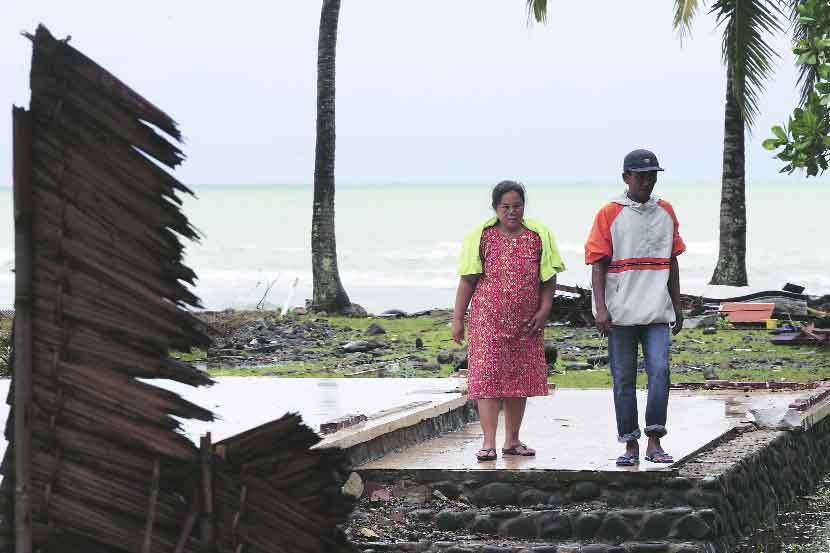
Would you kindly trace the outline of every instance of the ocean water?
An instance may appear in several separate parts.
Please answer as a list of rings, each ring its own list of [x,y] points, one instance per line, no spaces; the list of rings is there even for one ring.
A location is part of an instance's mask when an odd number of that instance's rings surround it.
[[[336,227],[341,278],[352,301],[376,312],[395,307],[408,311],[453,305],[456,282],[455,265],[464,233],[491,214],[489,199],[491,185],[392,185],[338,186],[336,198]],[[196,291],[207,308],[252,307],[263,301],[270,308],[286,304],[301,305],[311,294],[310,234],[312,193],[311,185],[249,186],[194,186],[197,198],[185,198],[184,211],[203,235],[201,242],[188,245],[186,261],[199,275]],[[776,183],[757,183],[747,187],[749,288],[714,287],[706,285],[716,262],[720,188],[718,180],[676,182],[666,179],[658,182],[655,193],[673,204],[688,251],[680,258],[682,291],[719,297],[779,288],[788,281],[804,285],[811,294],[830,294],[830,247],[826,227],[830,211],[830,187],[826,179],[791,179]],[[612,183],[528,184],[526,215],[542,220],[552,228],[568,270],[559,277],[560,283],[588,286],[591,272],[583,263],[582,246],[598,207],[622,190],[622,184]],[[0,308],[13,305],[13,234],[11,189],[0,187]]]

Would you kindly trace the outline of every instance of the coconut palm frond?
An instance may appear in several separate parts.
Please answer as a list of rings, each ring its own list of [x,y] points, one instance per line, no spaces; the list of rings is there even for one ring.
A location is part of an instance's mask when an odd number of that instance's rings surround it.
[[[816,65],[799,65],[798,85],[800,89],[800,105],[804,105],[809,97],[809,93],[814,89],[818,77]],[[806,1],[804,0],[789,0],[790,8],[789,17],[792,28],[792,39],[794,44],[807,38],[807,32],[803,25],[800,24],[799,17],[798,6]]]
[[[545,23],[547,18],[547,0],[527,0],[527,11],[529,20],[534,20],[539,23]]]
[[[711,11],[716,14],[718,25],[723,25],[722,53],[723,59],[732,76],[732,86],[748,128],[750,129],[758,112],[758,101],[760,93],[764,90],[765,82],[773,73],[773,61],[779,56],[772,47],[769,41],[775,33],[783,31],[780,21],[785,17],[778,2],[774,0],[717,0],[713,5]]]
[[[681,41],[685,38],[691,36],[691,27],[692,21],[700,6],[701,2],[698,0],[675,0],[674,17],[673,25],[680,37]]]

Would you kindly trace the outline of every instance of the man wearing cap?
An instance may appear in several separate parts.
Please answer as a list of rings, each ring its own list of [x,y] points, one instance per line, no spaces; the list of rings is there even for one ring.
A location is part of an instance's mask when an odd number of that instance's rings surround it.
[[[586,263],[592,265],[593,309],[597,327],[608,340],[609,360],[613,381],[618,441],[626,444],[626,452],[616,460],[619,467],[639,464],[639,439],[641,435],[637,414],[636,385],[638,345],[642,345],[648,382],[648,395],[644,432],[648,438],[645,459],[657,463],[673,463],[672,457],[662,449],[660,439],[665,435],[670,381],[669,372],[670,329],[676,335],[682,327],[683,318],[680,304],[678,256],[686,249],[678,231],[678,221],[670,204],[652,194],[660,167],[655,153],[639,148],[624,157],[622,178],[626,185],[625,192],[598,211],[585,247]]]

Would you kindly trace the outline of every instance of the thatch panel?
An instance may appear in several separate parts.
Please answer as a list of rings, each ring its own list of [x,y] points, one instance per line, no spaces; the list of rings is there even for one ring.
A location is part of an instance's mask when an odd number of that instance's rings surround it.
[[[62,114],[44,110],[54,108],[54,104],[45,103],[41,99],[32,97],[32,111],[40,115],[34,118],[35,139],[33,143],[37,150],[46,133],[55,134],[51,140],[57,140],[54,151],[59,159],[63,159],[62,152],[66,152],[73,148],[89,151],[89,155],[96,165],[100,165],[117,176],[117,180],[130,184],[146,186],[147,191],[159,196],[175,197],[175,191],[192,193],[189,189],[177,181],[161,167],[134,148],[118,140],[106,140],[106,135],[100,136],[90,133],[96,129],[86,121],[65,117],[54,117]],[[96,160],[93,152],[98,152],[102,157]]]
[[[182,339],[170,340],[166,334],[150,327],[142,327],[139,322],[123,318],[123,312],[101,302],[96,302],[65,293],[59,299],[54,302],[38,298],[35,302],[36,309],[41,310],[45,313],[61,314],[66,318],[85,324],[101,332],[116,336],[122,336],[129,341],[147,345],[147,347],[173,349],[180,351],[187,351],[193,343]],[[34,287],[35,293],[47,291],[52,286],[43,286],[36,282]]]
[[[181,136],[174,120],[134,91],[120,80],[77,50],[57,42],[45,27],[40,26],[34,36],[29,38],[33,41],[35,61],[42,63],[47,67],[51,65],[61,67],[67,80],[80,77],[91,89],[117,103],[136,118],[150,122],[180,141]]]
[[[98,221],[103,227],[105,237],[119,235],[118,240],[127,247],[141,249],[154,257],[158,263],[170,259],[178,259],[182,252],[182,247],[175,235],[169,231],[150,228],[137,218],[126,216],[121,217],[109,215],[102,211],[98,214],[93,208],[87,213],[82,212],[70,201],[66,201],[58,196],[48,204],[36,205],[35,217],[48,221],[52,226],[65,224],[69,227],[84,228],[85,221]],[[38,168],[32,171],[44,185],[39,188],[43,195],[49,192],[53,183],[51,176],[46,171]],[[34,230],[39,231],[40,224]]]
[[[112,175],[100,166],[96,166],[83,156],[78,154],[76,146],[67,151],[61,152],[62,156],[53,158],[62,162],[60,167],[47,166],[38,168],[38,177],[60,201],[70,203],[94,219],[104,224],[108,222],[106,218],[108,214],[118,213],[120,217],[135,217],[145,232],[159,233],[161,228],[168,228],[189,239],[197,239],[199,235],[175,205],[167,201],[159,201],[157,195],[155,204],[147,193],[138,193],[144,189],[117,182],[117,175]],[[74,193],[69,197],[62,193],[57,183],[71,183]],[[119,226],[114,225],[111,214],[107,230],[120,238],[122,232]],[[158,257],[157,251],[152,252]]]
[[[43,416],[33,422],[33,435],[42,442],[51,444],[51,448],[60,448],[67,458],[77,459],[81,463],[101,473],[114,475],[123,478],[131,478],[137,481],[146,481],[152,470],[154,458],[150,453],[114,443],[107,437],[99,437],[80,429],[69,428],[58,419],[52,427]]]
[[[71,528],[73,533],[101,544],[107,545],[118,551],[124,551],[134,553],[140,551],[143,542],[144,522],[137,522],[127,517],[114,517],[110,511],[76,499],[63,493],[55,493],[50,500],[50,518],[58,527]],[[151,551],[158,553],[174,553],[178,535],[174,532],[167,532],[160,528],[153,536]],[[185,548],[184,553],[199,553],[199,550],[189,541]]]
[[[134,160],[122,161],[120,157],[137,155],[135,151],[121,148],[111,152],[103,152],[107,156],[103,161],[99,158],[102,154],[97,144],[81,136],[71,136],[60,138],[53,133],[49,134],[41,133],[33,139],[33,154],[40,162],[58,161],[66,172],[53,172],[60,167],[50,167],[48,163],[40,163],[41,169],[51,171],[53,180],[63,183],[66,178],[72,179],[73,188],[85,181],[90,183],[83,188],[94,188],[94,194],[111,197],[127,214],[137,209],[132,203],[146,204],[140,208],[147,211],[154,208],[153,220],[164,216],[171,219],[170,227],[189,239],[197,237],[184,214],[170,212],[177,209],[180,202],[176,189],[170,184],[150,178],[137,178],[134,173],[142,174],[142,167],[150,161],[141,156],[139,162]],[[160,199],[168,200],[167,205],[161,204]],[[71,134],[67,129],[61,134]],[[151,164],[158,171],[162,170]],[[131,169],[126,172],[123,167]]]
[[[141,123],[127,111],[92,89],[70,80],[44,73],[45,74],[33,74],[33,82],[38,87],[32,91],[42,102],[53,104],[62,101],[60,118],[73,118],[84,121],[92,128],[97,136],[108,135],[109,139],[120,139],[123,144],[135,146],[149,155],[171,167],[178,165],[184,157],[181,151],[156,133],[149,127]]]
[[[72,297],[91,299],[81,302],[94,308],[122,313],[129,312],[131,316],[131,327],[154,327],[159,335],[167,336],[171,344],[192,342],[198,335],[195,328],[201,324],[189,313],[179,310],[171,303],[158,298],[140,284],[130,282],[116,274],[105,266],[98,266],[93,260],[82,260],[71,253],[67,257],[72,266],[55,264],[42,259],[40,264],[43,269],[36,274],[35,291],[56,291],[61,284],[64,295],[71,293]],[[73,251],[67,239],[64,250],[68,252]],[[79,269],[87,269],[86,274]]]
[[[59,360],[55,364],[48,352],[36,352],[34,357],[36,370],[35,376],[44,379],[44,385],[52,385],[63,384],[81,390],[87,389],[84,393],[101,397],[102,402],[115,404],[132,404],[138,406],[130,411],[135,411],[135,416],[154,420],[158,423],[169,419],[169,415],[206,421],[213,420],[212,412],[183,399],[173,392],[142,382],[103,365],[91,366]],[[157,415],[141,414],[141,411],[151,412]]]
[[[143,449],[161,456],[185,462],[195,462],[198,455],[194,446],[187,438],[166,428],[137,421],[121,412],[80,400],[68,394],[59,396],[50,390],[40,387],[34,390],[34,404],[51,416],[59,414],[61,419],[67,426],[101,437],[108,438],[114,443]]]
[[[150,474],[139,480],[122,479],[111,474],[101,474],[69,459],[61,458],[44,453],[37,453],[33,463],[33,482],[42,484],[43,489],[50,489],[50,493],[61,493],[83,501],[91,505],[111,509],[113,517],[125,516],[135,518],[137,523],[146,516],[148,500],[151,493],[148,484]],[[174,530],[182,521],[189,511],[189,506],[181,495],[163,490],[159,490],[156,503],[156,523]],[[42,502],[51,501],[51,496],[43,495]],[[44,510],[49,512],[49,506],[44,505]]]
[[[91,262],[106,263],[109,269],[120,274],[122,279],[132,271],[138,272],[142,276],[134,278],[135,282],[147,288],[151,292],[172,302],[199,307],[199,300],[187,287],[174,279],[181,279],[186,281],[195,280],[195,275],[188,274],[179,264],[159,264],[148,255],[144,249],[137,247],[137,243],[114,238],[110,232],[102,227],[94,234],[79,232],[99,228],[86,217],[77,217],[71,207],[67,207],[64,213],[64,224],[60,225],[51,212],[43,212],[37,234],[40,240],[37,257],[53,261],[61,259],[64,255],[61,246],[64,245],[79,257],[83,256]],[[83,241],[76,240],[72,236],[85,236]]]
[[[214,382],[202,371],[189,364],[167,357],[167,351],[161,352],[157,349],[147,349],[143,345],[115,342],[110,336],[83,326],[72,328],[72,341],[65,343],[63,328],[53,324],[43,315],[34,325],[41,347],[48,349],[57,349],[63,347],[67,357],[78,363],[93,366],[100,364],[138,378],[161,378],[175,380],[197,386],[210,385]]]

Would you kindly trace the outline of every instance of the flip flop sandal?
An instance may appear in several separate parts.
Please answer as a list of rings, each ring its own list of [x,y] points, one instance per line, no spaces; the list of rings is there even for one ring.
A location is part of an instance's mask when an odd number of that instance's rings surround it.
[[[645,459],[650,462],[657,463],[671,464],[675,461],[672,456],[663,451],[654,451],[646,454]]]
[[[495,448],[481,448],[476,455],[477,460],[480,462],[493,461],[497,459],[497,454]]]
[[[627,453],[617,458],[616,462],[616,466],[635,466],[639,464],[639,460],[638,455],[634,454],[629,454]]]
[[[525,444],[521,443],[509,448],[502,448],[502,455],[526,456],[531,457],[536,455],[535,451],[530,450]],[[518,448],[523,448],[525,452],[520,452]]]

